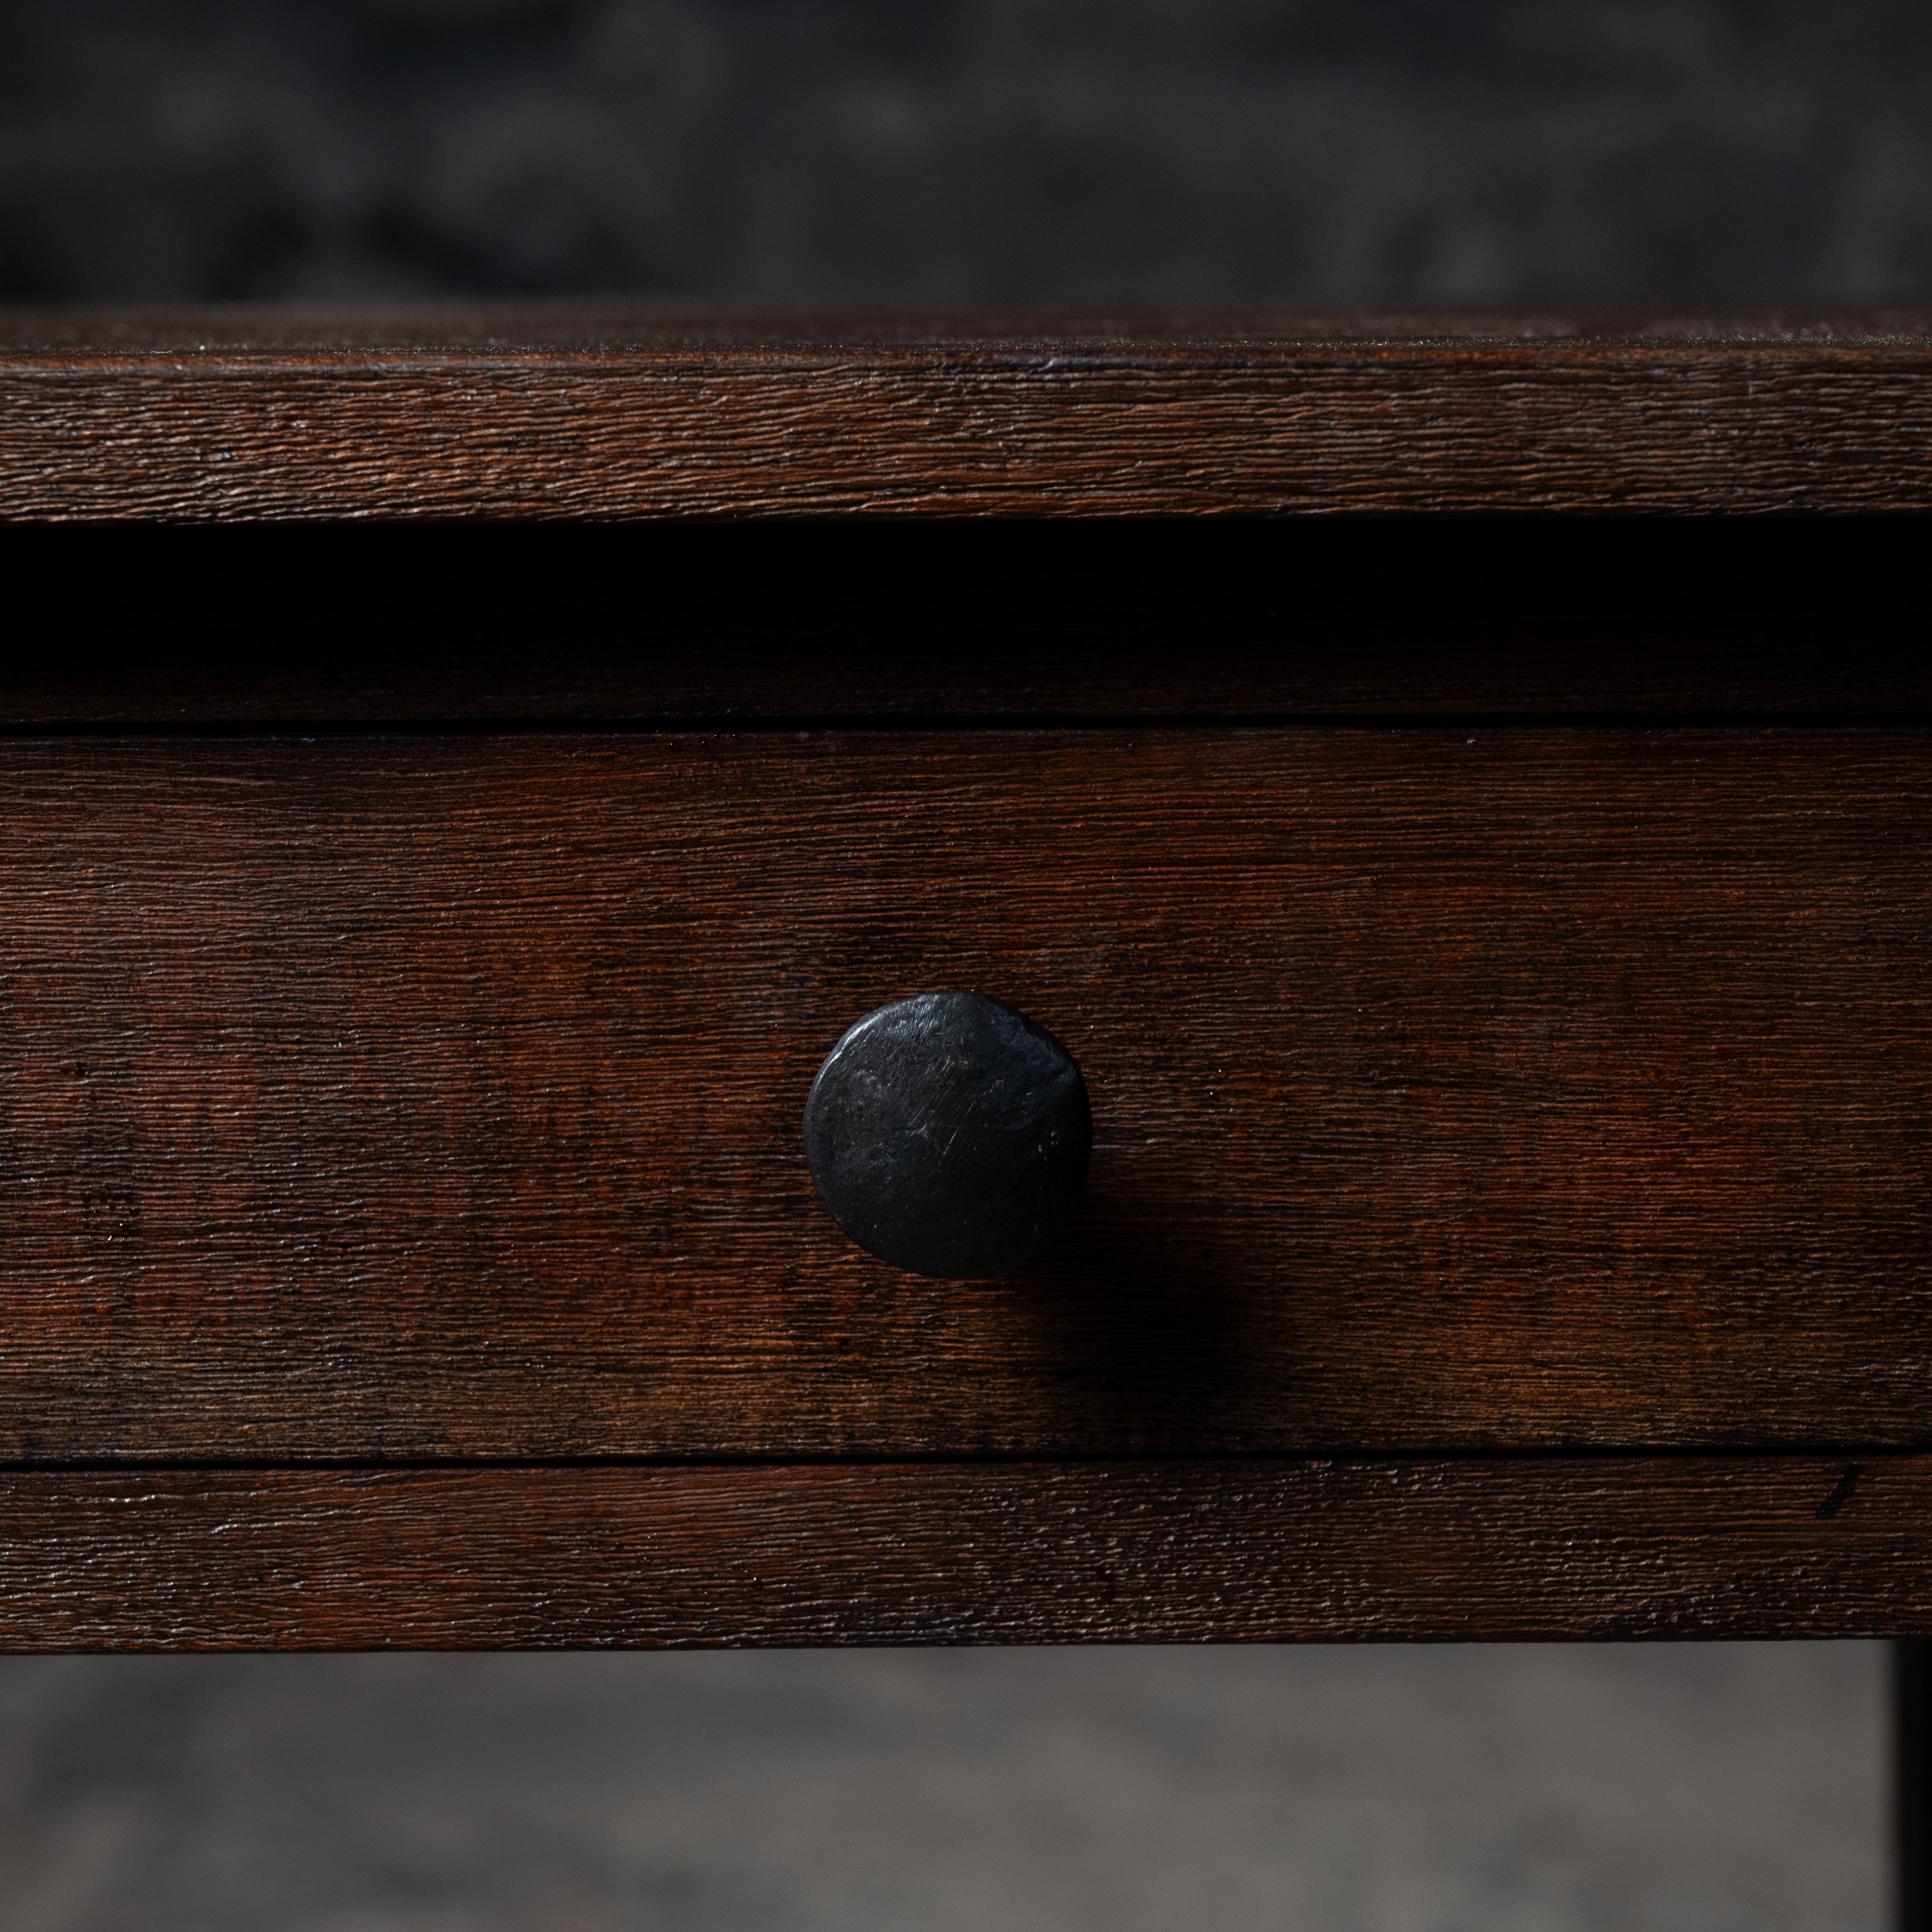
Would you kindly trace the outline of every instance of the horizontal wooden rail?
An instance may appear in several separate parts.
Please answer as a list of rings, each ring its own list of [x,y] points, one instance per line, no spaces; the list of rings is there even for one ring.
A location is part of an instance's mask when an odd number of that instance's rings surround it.
[[[1866,1636],[1932,1631],[1932,1455],[1895,1456],[1101,1463],[537,1467],[434,1470],[14,1473],[0,1478],[0,1648],[31,1650],[1405,1640]]]
[[[1903,512],[1932,509],[1932,318],[1922,314],[1792,316],[1059,316],[701,318],[610,310],[483,310],[424,314],[15,315],[0,320],[0,517],[17,519],[636,518],[817,515],[1268,515],[1290,512]]]

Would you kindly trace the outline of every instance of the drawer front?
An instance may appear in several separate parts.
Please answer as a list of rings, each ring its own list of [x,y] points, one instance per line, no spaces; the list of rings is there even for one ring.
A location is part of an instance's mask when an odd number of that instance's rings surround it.
[[[1914,1445],[1932,1437],[1932,742],[1910,731],[1447,729],[698,735],[14,742],[0,752],[0,1449],[6,1460],[1180,1454],[1654,1444]],[[1083,1066],[1095,1115],[1092,1178],[1074,1222],[1035,1264],[988,1282],[938,1283],[893,1272],[847,1241],[814,1202],[799,1130],[806,1090],[827,1048],[858,1016],[904,993],[953,986],[995,994],[1051,1027]]]

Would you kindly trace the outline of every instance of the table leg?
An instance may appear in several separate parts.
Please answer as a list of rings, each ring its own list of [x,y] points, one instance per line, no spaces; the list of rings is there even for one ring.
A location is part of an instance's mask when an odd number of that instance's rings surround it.
[[[1932,1932],[1932,1640],[1898,1640],[1892,1643],[1894,1842],[1896,1924],[1898,1932]]]

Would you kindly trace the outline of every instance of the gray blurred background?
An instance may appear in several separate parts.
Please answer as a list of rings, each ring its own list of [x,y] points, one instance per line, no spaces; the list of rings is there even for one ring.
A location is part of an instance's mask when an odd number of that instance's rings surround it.
[[[1058,301],[1905,300],[1932,296],[1932,9],[1922,0],[10,0],[0,14],[0,298],[44,300],[412,296],[443,292],[610,292],[749,303]]]
[[[1822,1644],[416,1657],[0,1659],[0,1919],[10,1932],[1879,1932],[1886,1922],[1882,1646]]]

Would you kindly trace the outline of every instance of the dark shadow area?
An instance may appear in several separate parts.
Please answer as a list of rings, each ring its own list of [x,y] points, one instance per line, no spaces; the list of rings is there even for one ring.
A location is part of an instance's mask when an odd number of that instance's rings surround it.
[[[0,530],[13,623],[0,672],[0,722],[44,726],[419,723],[1052,718],[1676,716],[1706,717],[1932,713],[1932,662],[1922,646],[1932,592],[1919,528],[1906,520],[1348,520],[1174,524],[995,523],[161,530],[53,526]]]
[[[1276,1408],[1292,1400],[1295,1366],[1276,1348],[1258,1354],[1273,1329],[1271,1303],[1294,1288],[1244,1265],[1241,1230],[1208,1206],[1211,1176],[1142,1175],[1102,1148],[1087,1194],[1070,1224],[1040,1258],[1004,1284],[1015,1319],[1029,1326],[1040,1354],[1042,1373],[1057,1383],[1063,1410],[1077,1433],[1101,1434],[1142,1453],[1165,1453],[1206,1442],[1220,1454],[1245,1448],[1240,1418],[1254,1394],[1264,1390]]]

